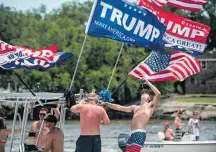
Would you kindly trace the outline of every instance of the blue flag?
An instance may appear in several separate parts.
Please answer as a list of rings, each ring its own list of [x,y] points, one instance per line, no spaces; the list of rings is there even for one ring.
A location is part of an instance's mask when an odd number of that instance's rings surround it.
[[[126,43],[154,50],[160,51],[164,50],[164,43],[162,39],[166,29],[166,26],[158,20],[157,16],[152,13],[146,9],[140,7],[123,0],[95,0],[88,22],[86,29],[86,34],[96,37],[104,37],[109,38],[120,41]]]
[[[9,52],[11,53],[7,53],[7,55],[1,56],[0,61],[0,67],[4,69],[10,70],[11,69],[18,68],[22,68],[39,69],[48,69],[58,64],[64,60],[72,56],[72,53],[58,52],[57,52],[52,61],[46,60],[41,60],[31,57],[24,56],[20,53],[15,52],[13,53]]]

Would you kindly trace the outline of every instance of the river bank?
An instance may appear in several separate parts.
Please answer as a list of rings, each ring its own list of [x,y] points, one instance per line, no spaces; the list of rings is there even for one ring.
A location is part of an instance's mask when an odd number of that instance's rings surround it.
[[[161,100],[156,108],[156,109],[152,117],[152,119],[173,119],[177,114],[177,110],[181,108],[183,112],[182,117],[183,120],[187,120],[192,117],[193,110],[194,111],[198,111],[201,120],[216,120],[216,96],[212,96],[207,98],[203,98],[202,96],[192,96],[187,95],[183,96],[171,96]],[[13,119],[13,115],[14,111],[13,105],[10,104],[12,103],[2,102],[4,103],[0,103],[0,115],[1,117],[5,117],[7,119]],[[133,115],[132,113],[128,113],[120,112],[113,110],[109,108],[106,108],[108,114],[111,119],[131,119]],[[79,115],[77,114],[72,113],[68,111],[66,120],[67,119],[71,120],[70,119],[74,120],[75,119],[79,119]],[[22,114],[23,109],[20,105],[19,112]],[[136,105],[140,104],[140,100],[136,102],[129,104],[133,104],[137,104]],[[189,96],[190,98],[187,97]],[[193,99],[192,101],[190,100]]]

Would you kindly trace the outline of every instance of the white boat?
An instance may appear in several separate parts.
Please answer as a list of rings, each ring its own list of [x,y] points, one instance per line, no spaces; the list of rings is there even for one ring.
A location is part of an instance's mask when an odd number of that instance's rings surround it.
[[[216,152],[216,141],[191,141],[187,140],[189,141],[167,141],[149,142],[145,142],[141,152]],[[124,152],[125,146],[126,143],[129,135],[128,133],[122,133],[119,135],[118,142],[119,146],[122,151],[123,152]],[[188,135],[186,135],[184,139],[190,139],[186,137]]]
[[[179,142],[175,141],[166,141],[162,142],[146,142],[141,152],[216,152],[216,141],[183,141]]]

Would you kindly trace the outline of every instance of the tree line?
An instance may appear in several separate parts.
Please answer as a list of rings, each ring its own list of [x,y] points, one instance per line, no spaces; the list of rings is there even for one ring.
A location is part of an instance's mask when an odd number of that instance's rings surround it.
[[[58,51],[74,53],[73,57],[48,70],[43,70],[39,69],[35,70],[25,69],[17,69],[15,70],[30,87],[35,91],[62,92],[70,86],[71,81],[85,35],[85,26],[91,10],[92,2],[88,1],[81,3],[73,1],[62,4],[58,9],[54,9],[50,12],[46,12],[46,6],[42,5],[38,8],[33,9],[25,12],[19,11],[13,8],[5,6],[1,3],[0,8],[0,39],[12,45],[17,45],[30,47],[35,49],[50,46],[54,44],[58,44]],[[106,89],[122,43],[108,39],[89,37],[87,39],[75,79],[74,85],[74,89],[77,93],[81,87],[86,91],[89,92],[94,89],[98,91],[102,89]],[[111,93],[126,77],[128,73],[139,63],[145,59],[149,55],[150,51],[141,48],[125,45],[116,70],[110,86]],[[215,48],[216,35],[214,35],[216,28],[215,26],[216,18],[215,10],[216,6],[216,1],[210,0],[209,1],[200,13],[192,13],[169,7],[165,9],[176,13],[193,20],[209,25],[212,29],[211,33],[208,40],[207,51]],[[121,103],[126,103],[137,99],[139,96],[140,85],[138,80],[134,78],[129,78],[126,82],[113,97]],[[1,87],[6,88],[9,81],[14,91],[17,91],[24,86],[10,70],[5,70],[1,69],[0,79]],[[157,87],[166,93],[168,87],[168,91],[172,86],[172,82],[168,82],[164,83],[157,83]]]

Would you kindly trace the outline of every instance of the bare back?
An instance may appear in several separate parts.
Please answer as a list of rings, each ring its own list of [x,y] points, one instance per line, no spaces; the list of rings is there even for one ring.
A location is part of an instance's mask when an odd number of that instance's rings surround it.
[[[103,120],[103,118],[105,111],[103,108],[97,105],[90,104],[86,104],[82,106],[84,107],[83,108],[81,112],[80,110],[80,121],[81,131],[81,135],[100,135],[100,128],[101,120]]]
[[[154,107],[151,102],[149,103],[147,103],[138,107],[137,105],[137,109],[135,109],[131,125],[131,130],[141,129],[145,129],[146,125],[148,124],[149,120],[151,117],[155,109],[155,105]]]
[[[52,140],[51,145],[51,152],[64,152],[64,134],[61,129],[60,129],[56,127],[50,131],[47,135],[47,138],[52,138],[50,139],[46,139],[48,140]]]

